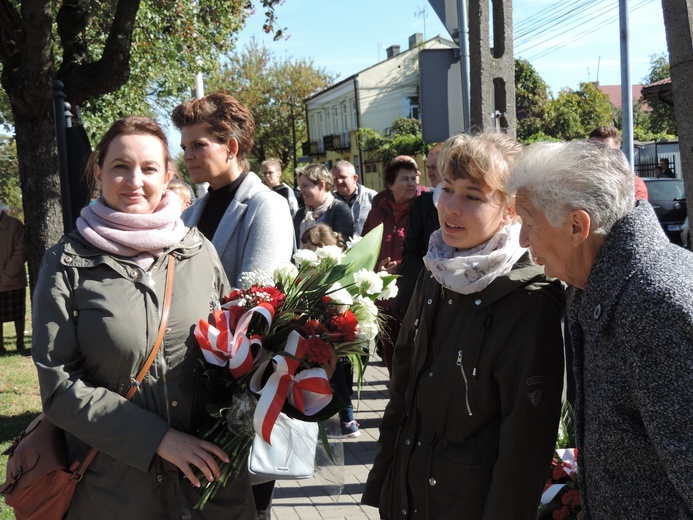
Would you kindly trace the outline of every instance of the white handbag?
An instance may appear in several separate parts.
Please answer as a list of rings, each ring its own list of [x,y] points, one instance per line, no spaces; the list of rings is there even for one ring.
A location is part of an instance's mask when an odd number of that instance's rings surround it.
[[[248,458],[248,468],[252,486],[275,480],[291,480],[306,479],[313,476],[315,469],[315,458],[319,428],[316,422],[305,422],[291,418],[282,413],[278,417],[272,433],[272,445],[266,443],[260,435],[255,434]]]

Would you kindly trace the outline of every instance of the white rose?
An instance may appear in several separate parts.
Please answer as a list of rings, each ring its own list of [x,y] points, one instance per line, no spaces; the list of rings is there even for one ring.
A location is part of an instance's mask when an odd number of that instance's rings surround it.
[[[328,290],[326,293],[335,303],[345,305],[353,305],[353,299],[349,292],[345,289],[336,281]]]
[[[368,294],[379,294],[383,288],[383,282],[381,277],[375,272],[366,269],[362,269],[355,273],[354,274],[354,281],[359,290]]]
[[[277,266],[274,272],[274,278],[285,286],[291,285],[294,282],[298,275],[298,270],[295,265],[290,262],[283,262]]]
[[[375,339],[378,333],[378,326],[374,323],[359,323],[357,330],[357,335],[366,339],[370,341]]]
[[[306,249],[299,249],[294,255],[294,261],[299,269],[310,266],[314,267],[319,265],[320,261],[317,255],[314,251]]]
[[[377,297],[376,299],[380,300],[384,300],[397,297],[398,291],[398,287],[395,280],[392,280]]]
[[[336,305],[336,313],[342,314],[348,310],[349,306],[353,304],[353,299],[350,293],[339,284],[336,281],[328,290],[325,295],[332,299],[332,303]]]
[[[366,298],[361,296],[355,296],[353,299],[352,311],[360,323],[374,323],[378,314],[378,310],[377,307],[370,298]]]
[[[344,255],[340,247],[335,245],[328,245],[318,248],[316,251],[317,256],[322,260],[327,260],[331,261],[331,265],[339,265]]]

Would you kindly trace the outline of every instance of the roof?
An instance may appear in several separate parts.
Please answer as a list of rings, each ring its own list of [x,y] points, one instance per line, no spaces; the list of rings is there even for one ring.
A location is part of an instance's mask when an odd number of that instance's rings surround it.
[[[438,35],[423,42],[421,48],[417,45],[404,50],[393,56],[380,61],[358,72],[351,75],[335,84],[312,95],[304,100],[306,103],[313,99],[323,95],[326,93],[343,86],[346,82],[352,82],[360,75],[369,70],[379,66],[388,60],[415,52],[419,52],[423,48],[427,48],[427,44],[434,42],[442,43],[443,42],[449,43],[455,45],[452,41],[444,37]]]
[[[598,85],[598,88],[608,96],[612,104],[617,108],[621,108],[622,104],[621,95],[621,85]],[[642,99],[642,93],[643,84],[634,84],[632,87],[632,99],[635,101]],[[648,111],[652,109],[645,103],[643,103],[643,110]]]
[[[669,77],[652,83],[647,85],[643,86],[642,93],[643,98],[646,99],[656,98],[661,99],[663,98],[671,100],[673,97],[671,77]]]

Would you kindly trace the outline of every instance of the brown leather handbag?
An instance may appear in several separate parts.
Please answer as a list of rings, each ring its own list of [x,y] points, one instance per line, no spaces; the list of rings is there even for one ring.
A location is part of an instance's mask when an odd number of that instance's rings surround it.
[[[9,455],[6,470],[6,481],[0,488],[0,494],[4,494],[7,505],[13,508],[17,520],[62,520],[69,508],[76,487],[98,451],[93,447],[83,462],[75,461],[71,466],[67,466],[64,431],[51,423],[43,412],[18,436],[3,454]],[[170,309],[175,260],[173,255],[169,255],[167,276],[163,310],[159,329],[155,344],[144,365],[133,381],[125,399],[129,400],[133,397],[153,362],[162,343],[167,325]]]

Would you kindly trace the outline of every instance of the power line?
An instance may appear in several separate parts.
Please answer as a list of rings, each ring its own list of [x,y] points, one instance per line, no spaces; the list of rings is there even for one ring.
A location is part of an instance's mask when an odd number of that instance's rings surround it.
[[[618,20],[618,13],[602,21],[596,25],[585,31],[580,32],[579,35],[573,34],[566,34],[564,38],[552,46],[526,58],[529,61],[539,59],[548,55],[593,33]],[[649,4],[654,2],[654,0],[643,0],[631,8],[630,12],[633,12]],[[579,29],[603,15],[602,13],[577,26],[572,29],[573,31]],[[539,44],[527,47],[523,52],[536,48]],[[551,39],[541,42],[545,43]]]

